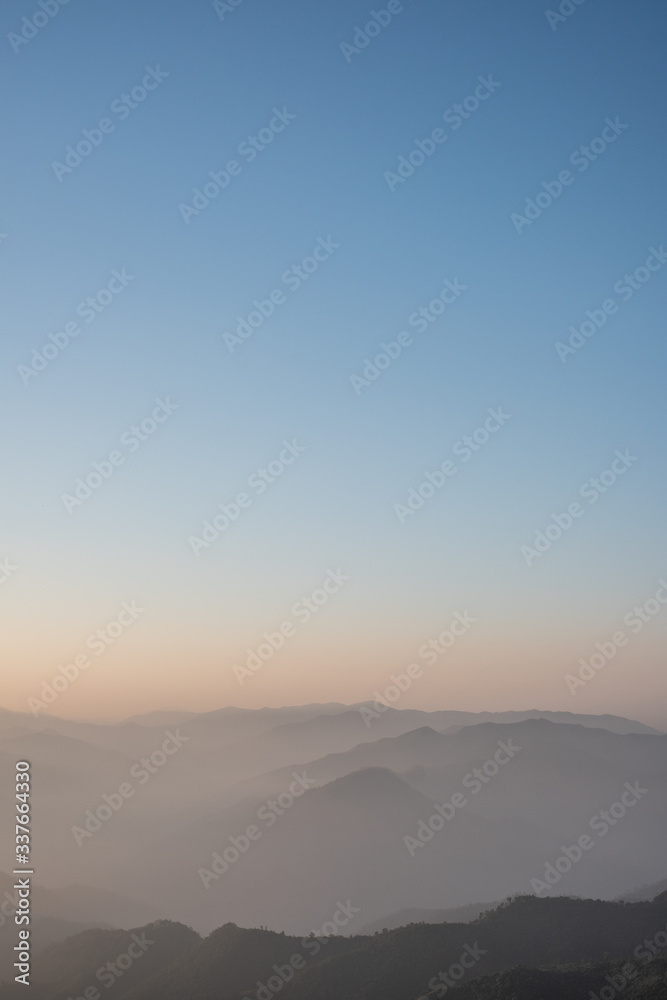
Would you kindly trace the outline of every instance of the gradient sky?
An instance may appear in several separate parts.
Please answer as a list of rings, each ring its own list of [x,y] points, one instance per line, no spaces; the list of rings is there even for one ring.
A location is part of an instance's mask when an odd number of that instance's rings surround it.
[[[0,374],[3,409],[0,557],[18,567],[1,586],[3,705],[19,711],[126,601],[137,600],[146,612],[52,706],[59,716],[116,717],[168,705],[194,709],[365,700],[461,611],[479,621],[401,700],[400,707],[480,709],[541,708],[624,714],[665,727],[662,645],[667,631],[666,607],[592,681],[572,696],[563,677],[622,625],[625,613],[653,596],[667,571],[664,543],[664,266],[625,303],[612,286],[667,238],[664,220],[664,6],[656,1],[589,0],[552,31],[542,2],[413,0],[348,64],[341,50],[373,9],[362,0],[326,4],[245,0],[221,21],[211,2],[70,2],[15,53],[7,37],[38,4],[9,0],[2,10],[4,117],[0,262],[5,289]],[[351,579],[256,675],[240,686],[232,669],[291,613],[292,605],[339,566]],[[421,510],[401,524],[393,507],[500,405],[512,418]],[[280,451],[285,438],[307,448],[208,550],[195,557],[187,540]],[[222,338],[323,237],[341,246],[232,356]],[[349,378],[439,292],[448,277],[467,289],[372,385],[356,395]],[[520,550],[579,494],[581,485],[610,466],[617,448],[639,460],[530,568]],[[69,514],[61,498],[167,395],[179,408],[86,502]],[[17,370],[123,267],[135,280],[26,386]],[[178,207],[233,157],[244,169],[198,217],[185,224]],[[509,217],[568,166],[576,180],[520,235]],[[611,296],[620,308],[565,364],[553,346]],[[448,140],[393,193],[383,175],[440,125]],[[58,180],[51,164],[107,116],[116,128],[72,173]],[[237,155],[237,145],[269,123],[275,106],[297,116],[250,164]],[[441,117],[490,74],[501,86],[455,131]],[[158,64],[169,76],[123,121],[108,109]],[[629,126],[583,173],[568,161],[615,117]]]

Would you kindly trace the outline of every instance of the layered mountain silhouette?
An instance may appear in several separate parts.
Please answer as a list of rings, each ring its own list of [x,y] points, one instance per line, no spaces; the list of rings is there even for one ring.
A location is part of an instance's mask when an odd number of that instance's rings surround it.
[[[116,724],[95,724],[0,711],[0,781],[9,784],[16,759],[30,759],[33,773],[32,800],[35,844],[49,844],[39,855],[39,883],[58,895],[60,908],[41,915],[77,926],[128,927],[161,917],[177,920],[203,934],[228,923],[304,935],[324,925],[338,900],[349,900],[359,912],[344,934],[406,922],[387,915],[433,911],[440,915],[472,903],[528,893],[554,894],[613,899],[665,879],[664,832],[666,823],[667,736],[628,719],[533,711],[502,713],[425,712],[388,709],[370,721],[360,708],[333,704],[257,710],[222,709],[206,713],[155,712]],[[593,847],[549,884],[544,875],[583,834],[591,836]],[[595,816],[612,807],[623,814],[602,833],[590,829]],[[631,807],[617,806],[629,786],[643,790]],[[11,831],[3,828],[0,856],[11,857]],[[73,928],[52,926],[50,940],[61,938]],[[113,907],[111,893],[127,902]],[[0,956],[6,929],[0,926]]]
[[[628,903],[578,899],[521,897],[510,900],[469,923],[418,923],[371,935],[300,937],[259,929],[243,929],[230,922],[203,938],[184,925],[164,920],[128,931],[88,930],[42,952],[35,962],[31,995],[40,1000],[65,1000],[95,986],[115,1000],[269,1000],[279,993],[284,1000],[417,1000],[444,996],[455,985],[459,1000],[571,1000],[581,996],[608,996],[610,986],[633,1000],[664,1000],[667,965],[664,942],[667,923],[667,896],[651,902]],[[5,982],[0,988],[0,1000],[23,996],[20,985]],[[136,956],[129,964],[119,959],[128,953]]]

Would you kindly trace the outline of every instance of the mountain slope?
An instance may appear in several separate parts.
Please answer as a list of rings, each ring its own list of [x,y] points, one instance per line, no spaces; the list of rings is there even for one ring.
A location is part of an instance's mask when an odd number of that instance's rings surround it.
[[[63,1000],[80,995],[85,986],[99,982],[95,971],[126,948],[130,933],[157,941],[106,993],[116,1000],[260,1000],[268,1000],[279,991],[282,1000],[411,1000],[441,997],[443,983],[463,980],[456,995],[469,1000],[572,1000],[588,995],[578,989],[599,991],[620,968],[632,966],[638,972],[623,994],[636,1000],[664,1000],[657,989],[667,968],[661,946],[654,957],[642,942],[656,942],[667,925],[667,900],[629,904],[567,898],[541,899],[520,896],[469,924],[417,924],[373,936],[299,938],[264,930],[245,930],[228,923],[203,940],[183,926],[163,922],[132,932],[98,931],[81,934],[42,955],[35,964],[37,985],[30,992],[39,1000]],[[13,1000],[23,994],[13,985],[0,986],[0,1000]]]
[[[143,927],[126,930],[87,930],[40,952],[33,961],[29,995],[36,1000],[66,1000],[67,996],[80,997],[92,986],[114,1000],[158,976],[175,962],[183,962],[201,939],[195,932],[181,924],[168,921],[158,921]],[[7,1000],[22,996],[25,988],[21,984],[5,983],[0,989],[0,997]]]

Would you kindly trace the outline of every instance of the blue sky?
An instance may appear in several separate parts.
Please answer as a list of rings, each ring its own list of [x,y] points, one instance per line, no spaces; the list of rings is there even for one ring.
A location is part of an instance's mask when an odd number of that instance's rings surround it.
[[[3,7],[5,116],[0,253],[6,292],[0,375],[6,422],[0,551],[19,567],[0,592],[8,633],[9,704],[15,708],[125,600],[137,596],[150,612],[116,650],[114,672],[84,679],[62,699],[62,714],[101,714],[187,702],[187,707],[361,699],[459,609],[478,613],[480,624],[452,677],[430,679],[413,697],[423,707],[564,707],[653,717],[663,620],[652,623],[614,669],[575,703],[562,675],[636,603],[651,596],[664,573],[664,335],[660,312],[667,266],[624,302],[613,286],[664,241],[664,10],[659,3],[587,0],[552,31],[542,4],[410,0],[363,50],[346,61],[341,48],[381,5],[348,0],[333,5],[245,0],[221,20],[211,3],[69,3],[15,53],[7,37],[39,6],[12,0]],[[348,570],[352,582],[251,687],[238,688],[230,667],[335,565]],[[278,456],[284,440],[297,440],[306,450],[211,548],[196,558],[187,540],[265,464]],[[543,557],[528,568],[520,549],[627,447],[639,460]],[[393,508],[499,405],[512,417],[436,496],[402,525]],[[167,395],[180,405],[86,502],[69,514],[61,498]],[[17,370],[123,267],[134,280],[26,386]],[[405,329],[415,342],[358,396],[349,377]],[[278,287],[287,300],[231,355],[222,335]],[[185,224],[178,207],[234,157],[243,168],[201,214]],[[565,364],[554,346],[611,296],[620,308]],[[575,181],[519,235],[510,217],[568,167]],[[383,176],[438,126],[448,139],[393,192]],[[116,126],[81,164],[58,181],[52,165],[106,116]],[[467,288],[422,335],[407,325],[409,315],[435,298],[447,278]],[[286,289],[282,274],[311,254],[320,238],[340,245],[296,291]],[[601,134],[607,117],[629,126],[581,173],[569,155]],[[490,75],[501,85],[455,130],[441,117]],[[297,116],[250,163],[237,146],[270,123],[276,108]],[[158,65],[168,76],[122,121],[111,105]]]

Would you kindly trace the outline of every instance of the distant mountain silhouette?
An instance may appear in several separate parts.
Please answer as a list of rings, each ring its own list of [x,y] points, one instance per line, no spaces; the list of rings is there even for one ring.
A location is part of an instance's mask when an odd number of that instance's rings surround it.
[[[636,902],[656,899],[659,896],[667,891],[667,879],[662,879],[661,881],[639,887],[618,897],[621,900],[628,902]]]
[[[395,929],[413,923],[466,923],[477,919],[483,912],[494,909],[499,906],[499,902],[481,904],[470,904],[448,910],[444,909],[403,909],[373,921],[361,925],[358,929],[359,934],[373,934],[387,930]]]
[[[389,709],[368,727],[357,708],[333,704],[253,711],[230,708],[204,713],[151,713],[117,724],[102,725],[0,711],[0,783],[9,788],[17,756],[33,764],[34,837],[50,849],[40,857],[39,875],[48,885],[78,885],[50,917],[81,925],[129,926],[166,915],[204,933],[226,922],[303,933],[322,924],[336,899],[354,898],[361,928],[404,910],[449,910],[475,901],[525,893],[571,842],[589,831],[591,818],[617,801],[627,783],[642,782],[649,792],[581,861],[564,874],[553,891],[609,899],[665,878],[663,831],[667,825],[667,737],[631,721],[613,717],[534,712],[478,713]],[[249,825],[259,829],[259,837],[217,878],[201,882],[215,858],[244,836]],[[465,792],[465,805],[432,836],[425,827],[437,806]],[[521,749],[494,773],[493,755],[509,740]],[[135,901],[141,910],[113,909],[110,892]],[[11,857],[11,829],[0,828],[0,857]],[[178,751],[167,756],[160,749],[168,733],[178,735]],[[471,777],[487,761],[494,775],[482,784]],[[120,801],[117,789],[130,782],[132,797]],[[419,830],[428,840],[410,851]],[[140,763],[153,757],[160,762],[149,771]],[[297,774],[305,785],[290,795]],[[269,807],[281,798],[289,808]]]

